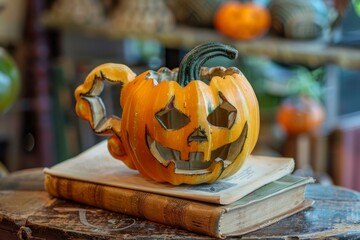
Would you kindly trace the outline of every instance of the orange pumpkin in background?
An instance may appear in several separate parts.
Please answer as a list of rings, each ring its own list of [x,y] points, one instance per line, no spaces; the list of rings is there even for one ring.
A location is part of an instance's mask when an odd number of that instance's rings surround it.
[[[217,30],[226,36],[234,39],[243,40],[249,40],[254,39],[260,37],[266,33],[269,29],[271,24],[271,18],[270,14],[268,10],[262,6],[258,4],[250,2],[243,3],[232,1],[223,4],[218,8],[215,14],[214,19],[214,25]]]
[[[108,144],[109,151],[116,158],[120,159],[129,167],[137,170],[146,177],[162,182],[168,182],[176,185],[184,183],[189,184],[211,183],[225,177],[230,176],[237,172],[253,149],[257,141],[259,130],[259,109],[256,96],[251,86],[241,71],[236,68],[225,68],[221,67],[207,68],[202,66],[208,59],[218,56],[223,56],[233,59],[237,57],[237,50],[229,46],[218,43],[207,43],[198,46],[191,50],[183,59],[178,69],[170,70],[166,68],[160,68],[157,72],[149,70],[137,76],[126,65],[116,64],[103,64],[94,69],[87,77],[84,83],[75,90],[77,115],[89,122],[94,131],[98,134],[111,134]],[[105,109],[100,97],[105,80],[122,85],[120,103],[123,110],[122,117],[107,117]]]
[[[290,135],[294,135],[306,133],[310,133],[316,130],[323,122],[325,117],[325,113],[323,107],[320,102],[310,97],[303,95],[292,97],[285,100],[280,106],[277,113],[277,121],[286,133]]]

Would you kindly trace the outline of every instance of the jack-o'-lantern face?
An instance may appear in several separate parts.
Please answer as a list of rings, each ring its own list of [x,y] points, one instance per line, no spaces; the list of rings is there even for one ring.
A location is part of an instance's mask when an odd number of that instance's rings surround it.
[[[182,112],[174,103],[176,97],[172,97],[163,109],[156,113],[155,117],[158,122],[164,129],[158,132],[159,135],[165,135],[167,138],[161,139],[162,143],[154,139],[157,133],[151,133],[146,128],[146,139],[148,147],[153,155],[162,165],[166,167],[172,162],[175,166],[175,173],[182,174],[207,174],[212,165],[220,161],[224,169],[234,162],[241,152],[247,133],[247,122],[241,126],[242,130],[239,136],[234,141],[231,135],[231,129],[235,123],[237,116],[237,109],[226,100],[223,95],[219,91],[219,104],[204,120],[205,114],[197,115],[193,115],[187,110],[188,115]],[[214,144],[212,139],[216,134],[224,136],[219,144]],[[196,109],[204,112],[207,113],[207,109]],[[197,117],[193,122],[191,116]],[[175,137],[181,133],[182,138]],[[167,135],[167,131],[172,132]],[[211,103],[208,105],[215,105]]]
[[[256,97],[249,83],[237,68],[201,68],[202,64],[198,64],[199,69],[195,72],[197,76],[187,76],[188,70],[183,70],[191,59],[185,57],[179,69],[171,70],[162,68],[156,72],[146,71],[124,86],[121,95],[120,103],[123,109],[121,121],[121,129],[115,132],[116,138],[109,139],[109,149],[112,154],[122,160],[130,167],[136,169],[145,176],[161,182],[197,184],[206,182],[210,183],[233,174],[240,169],[245,159],[251,152],[257,140],[259,129],[259,111]],[[208,45],[196,50],[201,53],[191,53],[195,59],[201,59],[203,52],[212,53],[219,45]]]
[[[192,178],[198,175],[209,175],[208,178],[215,179],[237,160],[243,149],[248,132],[248,125],[246,116],[250,114],[243,111],[249,107],[241,101],[241,97],[234,90],[239,88],[232,82],[233,78],[229,76],[226,80],[218,76],[211,80],[210,86],[201,81],[192,81],[184,89],[175,82],[165,82],[153,87],[153,92],[149,91],[148,96],[154,99],[157,107],[152,106],[145,125],[146,146],[144,146],[156,160],[156,164],[161,164],[164,168],[169,168],[177,174],[188,175]],[[220,169],[217,173],[213,173],[214,168]],[[157,81],[149,77],[148,82]],[[228,100],[225,94],[230,95]]]

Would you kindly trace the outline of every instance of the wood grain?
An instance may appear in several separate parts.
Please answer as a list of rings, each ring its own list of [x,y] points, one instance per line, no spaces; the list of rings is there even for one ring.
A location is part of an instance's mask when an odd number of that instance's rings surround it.
[[[43,191],[16,191],[0,191],[0,236],[6,239],[17,239],[18,234],[29,235],[29,239],[140,239],[162,239],[166,238],[179,239],[209,239],[209,237],[168,226],[121,214],[51,197]],[[307,185],[305,196],[315,200],[313,207],[282,220],[277,223],[243,236],[242,239],[288,239],[292,237],[302,239],[331,239],[356,239],[360,234],[360,193],[349,189],[331,186],[327,187],[317,184]]]

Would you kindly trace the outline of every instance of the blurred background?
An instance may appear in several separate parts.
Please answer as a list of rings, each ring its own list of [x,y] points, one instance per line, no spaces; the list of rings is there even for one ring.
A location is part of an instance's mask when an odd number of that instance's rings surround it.
[[[94,135],[88,123],[78,118],[74,111],[75,101],[73,95],[75,89],[95,66],[107,62],[124,63],[138,74],[148,69],[156,70],[163,66],[175,68],[189,49],[203,42],[218,41],[230,44],[239,50],[239,59],[233,61],[217,58],[207,62],[209,66],[235,66],[242,71],[255,89],[259,102],[261,114],[261,127],[260,136],[254,154],[295,157],[297,174],[313,175],[319,183],[340,185],[360,191],[360,126],[360,0],[257,0],[249,1],[209,0],[122,0],[51,0],[0,0],[0,159],[2,176],[23,169],[51,166],[74,156],[98,142],[106,138]],[[109,112],[119,115],[119,90],[107,85],[102,96]]]

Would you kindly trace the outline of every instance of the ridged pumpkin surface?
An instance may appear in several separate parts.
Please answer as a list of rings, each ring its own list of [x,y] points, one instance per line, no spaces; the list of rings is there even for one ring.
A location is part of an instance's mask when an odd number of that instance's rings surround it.
[[[181,78],[181,67],[172,71],[163,67],[158,72],[146,71],[123,85],[120,102],[123,112],[121,119],[113,120],[109,119],[99,122],[108,122],[105,126],[97,128],[107,134],[111,130],[114,134],[109,140],[109,149],[113,156],[122,160],[131,168],[136,169],[144,176],[162,182],[168,182],[176,185],[184,183],[191,184],[210,183],[233,174],[239,170],[245,159],[252,151],[257,141],[259,130],[259,112],[258,103],[254,92],[250,84],[240,71],[234,68],[215,68],[211,69],[203,68],[199,65],[201,69],[197,79],[192,79],[184,84],[175,79]],[[111,76],[106,72],[107,66],[103,65],[100,76]],[[78,89],[78,96],[84,95],[83,91]],[[88,107],[83,109],[94,109],[94,107]],[[94,71],[92,75],[97,75]]]

